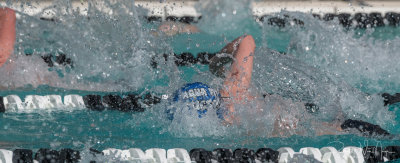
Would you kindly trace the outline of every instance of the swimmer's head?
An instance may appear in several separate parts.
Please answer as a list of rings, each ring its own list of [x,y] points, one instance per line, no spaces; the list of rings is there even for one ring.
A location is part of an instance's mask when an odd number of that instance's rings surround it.
[[[176,103],[180,103],[184,105],[182,108],[186,108],[189,110],[193,110],[197,112],[199,118],[201,118],[207,114],[217,113],[215,114],[217,114],[219,118],[223,118],[220,109],[219,110],[220,104],[220,99],[221,97],[217,90],[210,88],[208,85],[198,82],[194,83],[190,83],[185,85],[174,93],[173,98],[173,102]],[[169,119],[173,119],[173,115],[174,114],[170,115]]]

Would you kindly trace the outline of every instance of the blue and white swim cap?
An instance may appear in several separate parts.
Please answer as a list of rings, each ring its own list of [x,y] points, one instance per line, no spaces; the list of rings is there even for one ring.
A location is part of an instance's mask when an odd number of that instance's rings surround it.
[[[220,107],[220,99],[221,97],[218,91],[209,87],[208,85],[198,82],[194,83],[190,83],[185,85],[174,93],[173,98],[173,102],[177,103],[178,102],[184,104],[182,107],[187,109],[190,110],[196,110],[198,114],[198,117],[201,118],[206,115],[206,114],[209,110],[210,109],[215,109],[215,113],[217,114],[219,118],[223,118],[223,116]],[[169,115],[169,119],[173,119],[173,112],[172,115]],[[170,112],[172,111],[167,111]]]

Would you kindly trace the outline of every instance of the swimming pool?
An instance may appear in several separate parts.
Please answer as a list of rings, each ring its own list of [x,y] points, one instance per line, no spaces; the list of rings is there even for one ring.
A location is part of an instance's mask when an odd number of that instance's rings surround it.
[[[157,23],[150,23],[142,18],[143,12],[137,8],[129,10],[131,14],[117,8],[121,6],[129,6],[131,3],[121,3],[114,6],[115,12],[113,18],[95,10],[89,13],[89,18],[73,14],[61,16],[60,21],[43,21],[22,14],[17,23],[17,37],[16,54],[13,59],[14,66],[9,69],[0,69],[1,78],[0,83],[12,89],[0,91],[0,96],[17,95],[23,100],[28,95],[58,95],[63,96],[74,94],[82,96],[90,94],[103,95],[111,94],[124,95],[131,93],[137,93],[144,96],[148,92],[158,95],[170,94],[187,82],[205,82],[217,87],[221,85],[221,79],[215,78],[208,70],[208,65],[197,64],[180,66],[174,64],[172,53],[180,54],[186,52],[196,55],[201,52],[215,53],[229,41],[244,33],[254,35],[257,45],[253,84],[254,89],[262,93],[277,94],[290,99],[312,102],[320,106],[321,111],[329,112],[336,108],[342,108],[350,117],[367,121],[381,126],[396,135],[400,132],[397,105],[385,108],[379,94],[384,92],[395,93],[400,91],[398,57],[400,28],[390,26],[363,29],[345,28],[339,24],[337,20],[327,22],[319,20],[308,14],[281,12],[278,16],[285,14],[304,21],[304,25],[287,26],[283,28],[255,21],[245,8],[236,12],[239,16],[232,20],[234,15],[218,16],[213,20],[204,16],[197,25],[203,31],[196,34],[183,34],[172,37],[162,36],[154,36],[150,33],[157,27]],[[254,149],[266,147],[275,149],[288,146],[297,151],[303,147],[314,147],[318,148],[330,146],[340,149],[347,146],[387,146],[400,144],[398,137],[390,138],[370,138],[352,134],[329,136],[315,136],[312,131],[318,127],[313,125],[309,133],[281,138],[271,138],[269,132],[272,126],[267,114],[259,115],[245,111],[251,108],[242,107],[238,114],[243,119],[240,125],[227,127],[215,121],[186,118],[185,123],[168,121],[164,116],[164,109],[169,102],[161,102],[141,112],[123,112],[108,110],[100,111],[58,109],[8,112],[0,114],[0,148],[13,150],[19,148],[35,149],[44,148],[58,149],[69,148],[87,152],[91,148],[102,150],[108,148],[126,149],[131,148],[183,148],[189,150],[195,148],[203,148],[209,150],[220,148],[236,149],[244,147]],[[60,64],[50,68],[41,57],[49,54],[55,55],[64,54],[74,62],[64,66]],[[332,119],[331,114],[324,114],[314,119],[322,121]],[[287,54],[271,55],[269,48]],[[156,68],[150,64],[153,59],[158,63]],[[49,85],[40,85],[42,80],[49,81]],[[165,61],[163,54],[170,56],[170,60]]]

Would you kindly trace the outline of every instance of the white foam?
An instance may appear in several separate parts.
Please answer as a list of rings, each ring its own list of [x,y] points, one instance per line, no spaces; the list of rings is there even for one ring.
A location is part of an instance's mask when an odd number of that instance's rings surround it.
[[[243,24],[250,25],[256,25],[254,19],[252,19],[251,4],[252,0],[242,0],[238,1],[222,0],[214,1],[216,0],[203,0],[195,6],[198,12],[202,13],[202,17],[197,25],[203,32],[219,35],[223,34],[229,37],[237,37],[238,33],[242,34],[252,29],[243,29]]]

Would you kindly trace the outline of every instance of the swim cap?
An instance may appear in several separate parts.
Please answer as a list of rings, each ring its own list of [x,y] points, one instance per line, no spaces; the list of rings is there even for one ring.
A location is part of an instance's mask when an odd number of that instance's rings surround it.
[[[220,107],[219,109],[220,103],[220,96],[219,92],[211,88],[208,85],[198,82],[194,83],[190,83],[185,85],[174,93],[173,98],[173,102],[178,102],[182,103],[187,107],[183,107],[181,108],[186,108],[189,110],[196,110],[198,114],[198,117],[201,118],[206,115],[209,109],[215,109],[218,116],[218,118],[223,118],[223,116]],[[169,112],[169,119],[173,119],[173,112],[172,114],[170,109],[167,113]]]

